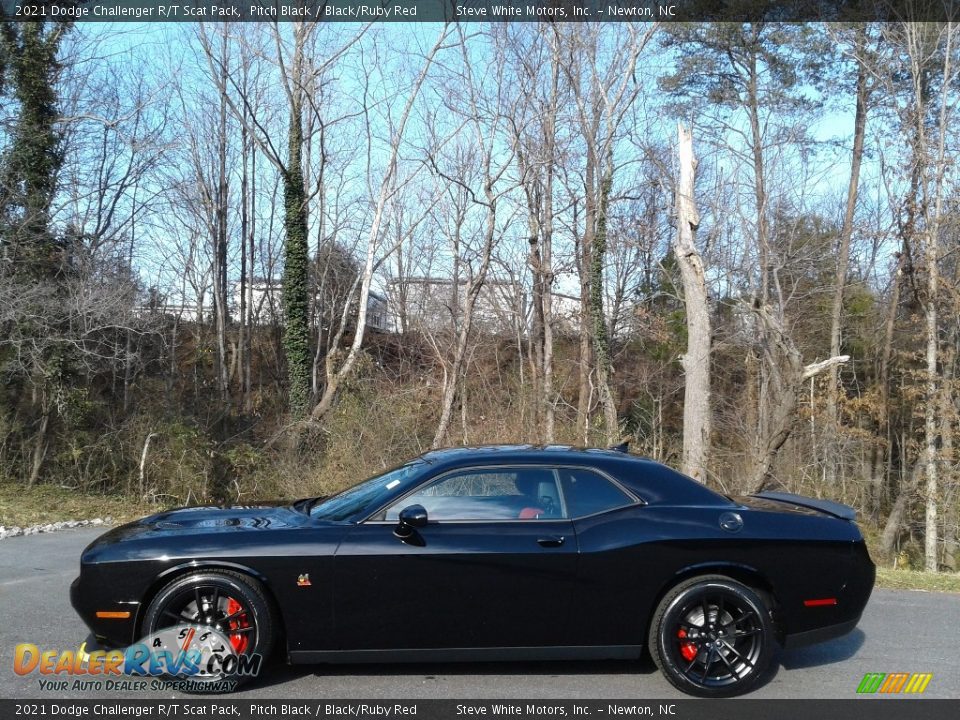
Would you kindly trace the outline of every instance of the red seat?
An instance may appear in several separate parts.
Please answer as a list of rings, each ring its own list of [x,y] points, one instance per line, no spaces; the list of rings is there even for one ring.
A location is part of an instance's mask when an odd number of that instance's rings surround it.
[[[520,512],[518,516],[519,519],[535,519],[545,512],[542,508],[528,507],[524,507]]]

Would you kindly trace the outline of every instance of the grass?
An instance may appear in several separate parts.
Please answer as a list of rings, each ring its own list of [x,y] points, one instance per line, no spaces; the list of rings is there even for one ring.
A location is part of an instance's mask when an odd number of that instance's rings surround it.
[[[29,489],[17,483],[0,483],[0,524],[8,528],[15,526],[23,527],[68,520],[83,520],[112,517],[115,523],[127,522],[157,511],[159,506],[131,500],[120,495],[111,494],[85,493],[77,490],[51,485],[37,485]]]
[[[911,570],[877,567],[877,586],[882,588],[893,589],[924,590],[922,591],[960,593],[960,573],[928,573]]]

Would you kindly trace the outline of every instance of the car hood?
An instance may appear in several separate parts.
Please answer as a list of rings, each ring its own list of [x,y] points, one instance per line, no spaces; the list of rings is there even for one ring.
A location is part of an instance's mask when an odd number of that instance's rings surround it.
[[[140,523],[156,531],[201,530],[261,530],[302,526],[306,519],[305,515],[279,503],[270,503],[247,506],[242,505],[213,507],[194,507],[177,509],[157,514],[143,519]]]
[[[161,512],[115,528],[104,534],[89,546],[88,550],[134,541],[147,541],[186,535],[205,536],[213,534],[255,532],[269,530],[291,529],[307,525],[311,521],[307,515],[292,508],[289,504],[273,503],[265,503],[256,505],[215,506],[182,508]]]

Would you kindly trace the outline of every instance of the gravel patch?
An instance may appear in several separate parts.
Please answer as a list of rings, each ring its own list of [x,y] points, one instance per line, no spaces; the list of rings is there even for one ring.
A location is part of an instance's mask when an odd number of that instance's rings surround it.
[[[91,526],[101,526],[113,524],[113,519],[110,515],[103,518],[96,518],[85,520],[70,520],[34,525],[22,528],[18,526],[6,527],[0,524],[0,540],[15,537],[54,532],[69,529]]]

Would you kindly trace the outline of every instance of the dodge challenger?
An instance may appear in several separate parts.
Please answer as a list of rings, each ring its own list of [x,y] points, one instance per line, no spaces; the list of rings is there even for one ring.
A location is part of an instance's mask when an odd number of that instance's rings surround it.
[[[519,445],[445,449],[430,452],[331,497],[304,499],[291,503],[169,510],[110,530],[82,552],[80,574],[71,587],[71,602],[102,647],[125,647],[144,637],[188,627],[216,630],[238,656],[281,655],[289,663],[637,658],[647,650],[668,681],[685,693],[706,697],[739,696],[763,682],[782,648],[835,638],[855,628],[872,590],[875,572],[851,507],[781,492],[728,498],[661,464],[616,450]]]

